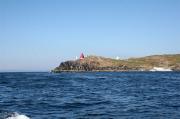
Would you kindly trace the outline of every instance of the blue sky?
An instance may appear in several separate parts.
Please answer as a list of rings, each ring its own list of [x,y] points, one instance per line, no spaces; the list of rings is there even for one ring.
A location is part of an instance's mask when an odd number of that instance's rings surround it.
[[[62,61],[66,60],[73,59],[82,52],[86,55],[99,55],[112,58],[118,56],[123,58],[145,56],[155,54],[169,54],[180,53],[180,0],[0,0],[0,71],[46,71],[50,70],[56,66]]]

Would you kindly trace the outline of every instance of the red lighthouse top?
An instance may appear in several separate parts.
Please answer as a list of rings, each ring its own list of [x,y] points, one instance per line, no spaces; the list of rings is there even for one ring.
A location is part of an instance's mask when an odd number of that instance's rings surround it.
[[[85,54],[81,53],[80,58],[80,60],[83,60],[84,59],[84,55]]]

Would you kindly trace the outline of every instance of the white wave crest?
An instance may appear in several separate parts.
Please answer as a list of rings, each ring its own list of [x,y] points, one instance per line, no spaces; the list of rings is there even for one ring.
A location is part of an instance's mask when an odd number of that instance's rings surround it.
[[[158,67],[152,67],[154,68],[149,71],[172,71],[172,70],[168,68]]]
[[[25,115],[19,114],[15,112],[16,113],[14,113],[9,117],[5,118],[8,119],[31,119]]]

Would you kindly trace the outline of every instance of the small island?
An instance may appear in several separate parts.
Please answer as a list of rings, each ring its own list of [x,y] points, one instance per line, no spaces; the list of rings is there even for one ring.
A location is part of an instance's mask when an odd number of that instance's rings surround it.
[[[62,62],[59,66],[52,70],[52,72],[58,73],[61,72],[77,72],[90,71],[103,72],[107,71],[110,72],[129,71],[180,71],[180,54],[168,55],[155,55],[137,58],[121,59],[117,59],[107,58],[99,56],[89,56],[85,57],[83,56],[85,55],[81,54],[80,58],[75,60]]]

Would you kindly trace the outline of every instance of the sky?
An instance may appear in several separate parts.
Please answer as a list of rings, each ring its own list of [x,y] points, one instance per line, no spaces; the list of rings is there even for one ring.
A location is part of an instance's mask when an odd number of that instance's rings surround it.
[[[73,59],[82,52],[86,55],[95,55],[114,58],[118,55],[120,58],[137,57],[158,54],[180,54],[180,0],[0,0],[0,72],[13,71],[49,71],[60,64],[63,61]]]

